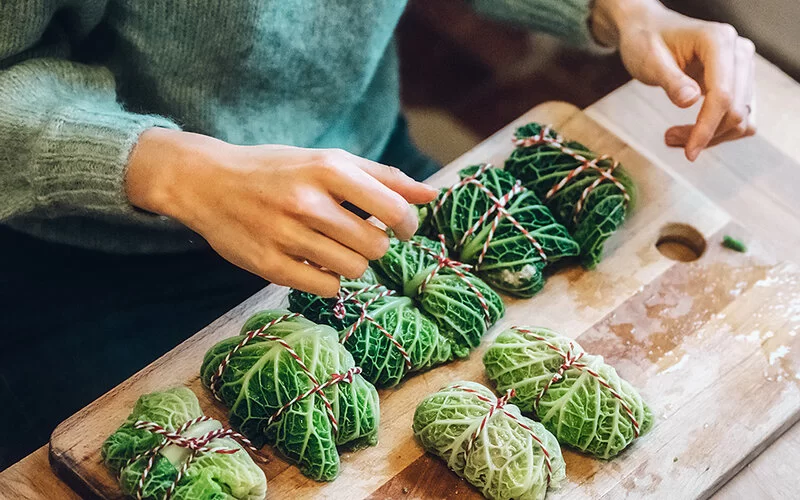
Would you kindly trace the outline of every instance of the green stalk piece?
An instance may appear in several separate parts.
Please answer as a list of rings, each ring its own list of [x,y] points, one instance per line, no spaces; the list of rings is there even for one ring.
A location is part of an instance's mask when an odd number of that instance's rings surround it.
[[[170,498],[178,500],[230,500],[234,499],[251,500],[260,500],[266,497],[267,483],[264,473],[237,441],[229,437],[220,437],[211,440],[207,445],[211,450],[194,456],[176,484],[179,471],[190,458],[190,450],[170,443],[157,452],[143,484],[140,496],[144,499],[162,500],[175,484]],[[123,493],[130,497],[136,497],[138,485],[149,460],[147,453],[161,446],[165,441],[164,437],[147,429],[135,427],[138,420],[153,423],[171,432],[175,432],[186,423],[203,415],[196,397],[192,391],[184,386],[141,396],[123,425],[106,440],[102,447],[102,455],[105,466],[118,478]],[[197,438],[208,432],[222,429],[221,422],[209,419],[187,427],[181,435],[187,438]],[[214,449],[238,450],[233,453],[217,453]],[[131,460],[139,455],[143,458]]]
[[[330,481],[336,478],[340,470],[339,445],[353,449],[376,444],[379,416],[378,394],[374,387],[361,376],[352,356],[338,341],[338,334],[333,328],[315,323],[282,310],[268,310],[254,314],[244,325],[240,336],[222,340],[206,353],[201,369],[201,380],[230,411],[229,423],[248,437],[257,448],[266,443],[271,444],[291,462],[297,464],[304,475],[319,481]],[[246,337],[250,340],[241,346]]]
[[[725,235],[721,244],[726,248],[742,253],[747,253],[747,246],[741,241],[728,235]]]
[[[467,270],[462,263],[449,259],[447,251],[442,244],[419,235],[406,242],[391,238],[388,252],[380,259],[370,263],[383,284],[407,297],[413,299],[422,312],[436,324],[440,333],[450,342],[453,355],[459,358],[466,357],[472,349],[478,347],[483,336],[488,330],[505,312],[503,301],[485,282]]]
[[[545,202],[557,220],[566,227],[580,247],[581,262],[588,269],[594,268],[602,258],[604,243],[613,233],[619,229],[635,204],[636,193],[633,181],[621,166],[610,158],[596,154],[579,142],[562,140],[556,132],[537,123],[531,123],[517,129],[515,136],[518,146],[505,163],[505,170],[513,175]]]
[[[520,410],[504,398],[497,399],[488,388],[473,382],[456,382],[425,398],[416,409],[413,422],[413,431],[425,449],[446,461],[448,467],[472,484],[487,498],[495,500],[543,500],[548,489],[557,489],[565,479],[565,465],[557,439],[540,424],[520,414]]]
[[[521,187],[513,175],[500,169],[485,165],[475,165],[460,171],[461,181],[450,188],[442,190],[438,198],[428,208],[430,223],[434,231],[444,235],[449,248],[457,254],[459,260],[474,267],[475,273],[496,289],[517,297],[530,297],[540,291],[545,281],[542,271],[547,264],[556,262],[565,257],[578,255],[580,248],[563,225],[556,220],[550,210],[533,191]]]
[[[293,289],[289,295],[290,311],[301,313],[312,321],[330,326],[338,330],[340,340],[353,356],[356,364],[363,369],[362,376],[378,388],[397,385],[407,374],[425,370],[453,359],[451,344],[439,331],[438,326],[415,306],[411,298],[398,296],[379,283],[374,271],[370,267],[360,278],[353,280],[341,278],[340,298],[326,298]],[[339,300],[345,317],[337,317],[335,311]],[[362,313],[366,307],[366,314],[362,319]]]
[[[485,353],[483,360],[488,378],[494,382],[498,391],[515,390],[515,396],[510,400],[525,413],[533,415],[563,444],[602,459],[609,459],[617,455],[637,438],[649,431],[653,424],[653,417],[649,408],[635,389],[618,375],[615,369],[604,362],[602,357],[586,353],[578,343],[547,329],[514,327],[500,333],[495,342]]]

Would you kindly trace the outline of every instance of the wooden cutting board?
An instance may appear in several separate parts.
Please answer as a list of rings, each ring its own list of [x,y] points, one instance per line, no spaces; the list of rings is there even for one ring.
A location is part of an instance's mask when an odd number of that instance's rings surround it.
[[[480,359],[499,330],[513,324],[547,326],[577,339],[590,352],[603,355],[625,378],[638,387],[656,415],[654,428],[616,459],[604,463],[566,450],[568,483],[549,498],[659,498],[707,497],[800,417],[800,271],[794,265],[774,262],[764,244],[748,241],[750,251],[743,255],[720,247],[724,233],[748,239],[748,233],[698,191],[633,150],[571,105],[549,102],[530,111],[430,179],[437,186],[452,184],[460,167],[489,160],[499,165],[512,149],[511,138],[514,128],[532,120],[553,124],[563,135],[617,158],[630,171],[639,188],[639,205],[622,230],[609,240],[605,260],[591,273],[575,265],[562,267],[550,277],[544,291],[529,300],[507,299],[507,314],[470,357],[412,377],[398,387],[381,391],[381,423],[378,446],[343,455],[342,475],[333,483],[315,483],[267,449],[272,461],[265,466],[270,498],[419,498],[480,497],[476,490],[423,451],[412,435],[411,424],[416,405],[426,395],[455,380],[474,380],[488,385]],[[219,340],[237,334],[245,319],[256,310],[286,306],[286,288],[269,286],[61,424],[50,441],[51,462],[57,473],[83,494],[117,499],[120,495],[115,479],[101,466],[100,445],[125,419],[140,394],[184,384],[195,391],[206,414],[225,421],[225,411],[199,383],[198,372],[205,351]],[[664,256],[655,245],[661,240],[661,250],[675,258],[701,257],[690,263]]]

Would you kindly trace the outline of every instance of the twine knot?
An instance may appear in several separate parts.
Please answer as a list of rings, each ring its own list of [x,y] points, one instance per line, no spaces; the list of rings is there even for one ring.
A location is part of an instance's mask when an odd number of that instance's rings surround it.
[[[436,265],[429,274],[418,287],[418,293],[422,293],[425,288],[429,283],[438,273],[444,269],[452,269],[462,276],[461,271],[466,272],[471,270],[472,266],[455,260],[448,257],[447,249],[444,235],[439,233],[439,251],[437,252],[416,242],[412,241],[411,243],[425,251],[436,261]]]
[[[409,242],[414,246],[419,248],[435,259],[437,263],[432,270],[424,279],[418,288],[418,293],[421,294],[430,281],[442,270],[446,268],[451,269],[456,276],[460,278],[475,295],[483,311],[485,323],[488,328],[492,324],[490,309],[484,295],[470,280],[465,273],[473,269],[470,265],[448,258],[444,234],[439,234],[439,251],[437,252],[415,241]]]
[[[214,420],[209,416],[201,416],[186,422],[176,429],[172,431],[154,422],[138,420],[134,424],[134,428],[163,436],[164,440],[155,447],[128,460],[125,466],[120,469],[120,477],[125,469],[140,459],[147,458],[147,462],[139,478],[135,495],[138,500],[142,499],[146,480],[153,468],[156,458],[161,451],[168,446],[173,445],[190,450],[189,455],[179,469],[175,478],[164,495],[164,500],[168,500],[172,495],[180,481],[197,455],[204,453],[232,454],[238,452],[240,448],[211,447],[210,444],[213,440],[226,437],[234,439],[251,451],[253,455],[261,461],[266,462],[266,458],[260,455],[258,451],[246,437],[239,433],[227,428],[214,429],[198,437],[186,437],[181,435],[191,427],[199,423]]]
[[[344,304],[344,300],[341,294],[341,287],[338,293],[336,302],[333,307],[333,311],[334,317],[342,321],[346,316],[346,312]]]
[[[361,373],[362,369],[359,367],[355,367],[348,370],[343,374],[335,374],[331,376],[332,383],[344,382],[345,383],[353,383],[355,374]]]
[[[563,362],[555,374],[553,382],[556,382],[562,379],[565,371],[576,365],[577,362],[586,354],[582,351],[576,355],[575,350],[574,343],[570,342],[568,350],[563,354]]]

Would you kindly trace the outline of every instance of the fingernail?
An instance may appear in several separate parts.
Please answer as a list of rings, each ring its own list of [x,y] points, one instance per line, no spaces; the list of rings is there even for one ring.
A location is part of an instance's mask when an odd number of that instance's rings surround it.
[[[687,102],[697,97],[698,91],[696,87],[689,85],[682,87],[678,94],[678,98],[680,102]]]
[[[415,234],[418,228],[419,222],[418,212],[414,206],[408,204],[408,215],[404,229],[408,235],[405,239],[409,238]]]
[[[679,142],[679,138],[676,133],[672,132],[668,132],[665,136],[665,141],[668,146],[677,146]]]
[[[695,148],[688,150],[686,154],[688,160],[693,161],[692,162],[696,160],[699,155],[701,151],[700,148]]]

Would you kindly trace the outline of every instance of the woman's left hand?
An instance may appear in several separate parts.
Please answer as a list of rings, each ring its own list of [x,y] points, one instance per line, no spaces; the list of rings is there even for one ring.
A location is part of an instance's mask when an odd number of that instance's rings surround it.
[[[604,45],[618,47],[624,64],[633,77],[646,84],[662,87],[675,105],[683,108],[691,106],[704,96],[704,101],[695,124],[679,125],[666,130],[665,139],[668,146],[684,147],[687,159],[694,161],[703,149],[719,143],[753,135],[755,131],[754,102],[754,45],[750,40],[739,36],[733,26],[689,18],[666,8],[656,0],[596,0],[592,16],[592,27],[597,40]]]

